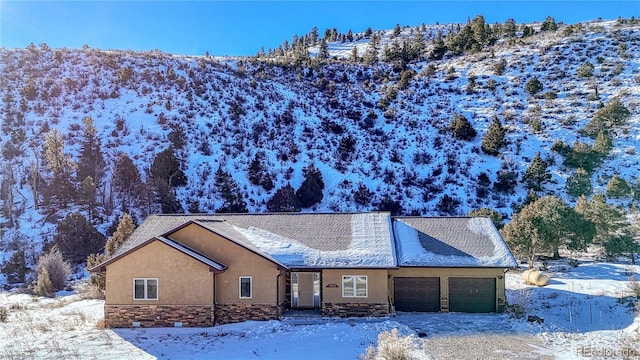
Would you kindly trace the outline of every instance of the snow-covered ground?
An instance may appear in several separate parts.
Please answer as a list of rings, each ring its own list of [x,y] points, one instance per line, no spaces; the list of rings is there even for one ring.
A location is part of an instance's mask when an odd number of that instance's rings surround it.
[[[285,318],[281,321],[249,322],[204,328],[118,329],[102,329],[103,301],[83,298],[80,293],[62,294],[52,300],[22,294],[0,293],[0,307],[8,308],[8,319],[0,324],[0,358],[17,359],[27,358],[102,359],[136,358],[197,359],[214,357],[224,359],[355,359],[376,341],[379,333],[396,327],[401,335],[413,335],[423,351],[416,358],[429,359],[451,358],[516,359],[557,358],[562,359],[609,358],[617,359],[640,357],[638,304],[630,297],[629,278],[640,271],[640,266],[593,262],[586,262],[574,268],[566,262],[551,262],[547,274],[552,277],[546,287],[532,287],[524,284],[518,270],[507,273],[507,294],[510,304],[522,305],[526,309],[524,318],[515,318],[505,314],[401,313],[394,317],[378,319],[330,319],[310,317]],[[527,322],[527,315],[535,315],[545,320],[542,324]]]

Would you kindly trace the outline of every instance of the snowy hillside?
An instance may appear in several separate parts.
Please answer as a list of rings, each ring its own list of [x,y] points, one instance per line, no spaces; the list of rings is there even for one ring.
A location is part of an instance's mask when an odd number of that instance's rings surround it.
[[[531,25],[534,33],[525,37],[520,29],[514,36],[500,36],[480,49],[434,55],[438,38],[464,32],[464,24],[428,26],[359,34],[351,40],[326,41],[328,57],[322,60],[322,46],[309,44],[301,56],[292,49],[245,58],[196,57],[171,55],[160,52],[103,51],[96,49],[50,49],[44,44],[23,49],[0,49],[2,148],[0,233],[7,241],[19,236],[50,240],[58,221],[71,211],[91,212],[91,221],[102,233],[126,209],[140,218],[164,210],[213,213],[230,201],[245,201],[248,212],[272,211],[268,204],[287,183],[299,190],[305,178],[303,169],[312,165],[320,171],[324,185],[321,200],[301,211],[364,211],[382,209],[404,214],[455,215],[481,208],[494,208],[508,218],[530,192],[522,178],[538,151],[546,162],[550,180],[542,184],[538,195],[553,194],[572,202],[565,189],[567,178],[575,172],[552,147],[559,140],[571,147],[579,142],[594,145],[594,138],[581,131],[601,108],[616,99],[632,114],[621,124],[608,130],[614,145],[605,160],[589,174],[595,192],[604,192],[610,179],[616,174],[635,187],[640,158],[636,151],[640,141],[639,106],[640,25],[632,21],[609,21],[559,26],[556,31],[542,31],[539,23]],[[68,166],[68,179],[76,194],[69,199],[46,203],[44,192],[54,182],[55,172],[47,168],[44,152],[45,138],[56,128],[64,135],[64,151],[70,164],[79,162],[85,145],[85,118],[91,116],[104,158],[102,172],[89,187],[87,201],[82,179]],[[168,188],[160,189],[151,167],[158,155],[171,146],[184,174],[180,182],[169,176]],[[128,193],[116,186],[116,168],[121,154],[127,155],[140,173],[140,192]],[[482,149],[482,141],[495,117],[506,130],[506,144],[493,156]],[[220,169],[229,174],[238,186],[240,199],[226,199],[215,175]],[[468,138],[455,136],[450,124],[459,114],[469,121],[476,134]],[[393,57],[407,46],[422,47],[409,59]],[[527,82],[537,77],[543,88],[535,95],[527,90]],[[593,66],[590,77],[579,72],[586,61]],[[378,58],[370,64],[366,60],[367,52],[374,47]],[[617,200],[627,207],[635,200],[631,196]],[[251,180],[251,166],[259,169],[260,178]],[[175,201],[178,206],[165,207],[165,201]]]

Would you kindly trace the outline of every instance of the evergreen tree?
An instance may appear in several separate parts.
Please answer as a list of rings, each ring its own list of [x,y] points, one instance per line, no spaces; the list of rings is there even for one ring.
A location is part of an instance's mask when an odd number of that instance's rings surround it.
[[[362,206],[366,206],[370,205],[371,200],[373,196],[374,195],[364,183],[360,183],[357,190],[354,193],[354,201],[358,204]]]
[[[84,181],[87,177],[91,177],[96,186],[101,183],[105,167],[104,159],[101,148],[101,143],[100,139],[97,135],[97,130],[90,115],[83,119],[84,128],[83,133],[83,138],[80,149],[80,153],[77,170],[77,177],[78,181]]]
[[[596,138],[593,146],[593,150],[602,155],[600,156],[606,157],[609,153],[613,146],[611,138],[607,134],[604,130],[600,130]]]
[[[268,211],[275,212],[298,212],[301,210],[296,196],[293,188],[289,183],[283,187],[277,190],[275,193],[267,203],[267,207]]]
[[[503,221],[502,216],[497,210],[488,208],[479,208],[481,209],[472,210],[468,212],[467,216],[476,217],[481,217],[490,218],[497,229],[501,229],[503,226],[502,220]]]
[[[81,199],[80,203],[84,205],[89,214],[89,218],[93,218],[95,213],[96,197],[96,185],[93,180],[91,176],[87,176],[81,183],[80,191]]]
[[[494,190],[501,192],[508,193],[512,193],[516,187],[518,178],[517,165],[510,159],[505,159],[501,165],[501,169],[497,171],[497,180],[494,184]]]
[[[605,197],[601,194],[597,194],[587,201],[585,196],[581,196],[576,203],[575,207],[575,211],[587,220],[595,225],[593,240],[595,244],[604,244],[617,235],[625,225],[625,219],[624,212],[620,209],[612,205],[607,203]]]
[[[547,169],[547,163],[541,159],[540,152],[537,152],[529,167],[527,169],[523,175],[522,180],[528,188],[536,191],[540,191],[544,183],[548,182],[552,178]]]
[[[595,138],[601,131],[605,131],[624,124],[631,115],[631,113],[622,103],[619,99],[615,98],[609,102],[606,106],[598,110],[590,121],[581,132],[588,136]]]
[[[495,156],[499,155],[501,148],[506,145],[505,137],[506,131],[498,118],[494,116],[493,120],[489,127],[487,132],[483,138],[481,145],[481,149],[487,154]]]
[[[438,32],[435,39],[433,40],[431,54],[430,52],[429,58],[433,60],[441,60],[444,56],[447,50],[447,48],[443,39],[440,31],[438,31]]]
[[[321,40],[320,41],[318,54],[318,58],[322,60],[326,60],[329,58],[329,54],[328,45],[324,38]]]
[[[539,81],[537,77],[534,76],[534,77],[529,80],[525,85],[525,91],[531,95],[534,96],[538,93],[543,90],[543,84]]]
[[[610,179],[607,185],[606,191],[607,197],[614,198],[618,199],[626,197],[631,196],[632,192],[631,187],[628,182],[623,179],[616,174]]]
[[[568,194],[574,197],[579,197],[583,195],[587,196],[591,194],[593,190],[590,176],[583,168],[578,168],[574,173],[569,176],[566,183],[566,190]]]
[[[141,179],[140,172],[126,153],[121,153],[115,165],[112,177],[112,189],[118,194],[122,204],[121,209],[125,211],[140,204],[141,198],[144,191],[144,185]]]
[[[115,232],[112,235],[106,242],[105,247],[105,253],[107,257],[113,256],[116,251],[122,244],[134,231],[136,227],[131,216],[125,212],[121,217]]]
[[[219,213],[244,213],[248,212],[246,203],[238,185],[230,174],[226,172],[220,166],[215,175],[214,183],[220,197],[222,198],[223,202],[222,206],[215,211]]]
[[[182,207],[176,197],[172,187],[177,186],[186,185],[187,178],[181,168],[180,162],[174,154],[173,148],[169,147],[156,155],[151,167],[151,174],[156,192],[157,201],[161,206],[163,213],[169,213],[182,212]]]
[[[251,162],[248,171],[248,177],[250,182],[255,185],[263,187],[267,192],[274,188],[274,184],[270,175],[265,165],[264,166],[265,156],[264,152],[257,152],[254,158]]]
[[[541,31],[556,31],[558,27],[556,23],[554,18],[550,16],[548,16],[542,24],[541,27]]]
[[[589,78],[593,76],[594,68],[593,64],[592,64],[588,61],[586,61],[578,68],[576,73],[578,77],[585,78]]]
[[[304,179],[300,187],[296,192],[296,197],[299,203],[302,208],[308,208],[320,202],[323,198],[324,182],[321,172],[312,164],[303,169]]]
[[[73,179],[75,178],[74,173],[77,168],[77,164],[72,159],[70,155],[64,153],[64,140],[62,135],[56,128],[45,135],[45,139],[43,145],[43,158],[46,169],[50,171],[45,192],[47,203],[55,207],[65,207],[75,198],[76,188]]]
[[[477,135],[476,131],[471,124],[467,118],[462,115],[454,114],[453,120],[449,123],[449,128],[452,133],[453,137],[457,139],[469,141],[473,139]]]
[[[105,243],[104,236],[96,230],[94,226],[80,213],[75,212],[66,216],[56,229],[56,233],[53,239],[53,243],[59,247],[64,259],[74,264],[78,264],[86,260],[87,256],[91,253],[96,253],[102,251]]]
[[[557,197],[547,195],[524,207],[519,213],[514,215],[512,221],[503,228],[502,234],[512,250],[517,254],[527,256],[529,260],[529,265],[531,269],[536,255],[545,252],[553,252],[555,258],[559,256],[558,251],[560,247],[565,247],[571,250],[584,250],[591,240],[592,232],[590,230],[593,226],[590,222],[586,221]]]

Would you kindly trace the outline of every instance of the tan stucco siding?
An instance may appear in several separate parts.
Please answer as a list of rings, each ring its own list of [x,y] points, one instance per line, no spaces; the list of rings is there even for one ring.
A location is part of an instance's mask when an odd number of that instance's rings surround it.
[[[449,291],[448,285],[450,277],[461,277],[496,278],[496,297],[497,301],[505,298],[505,271],[501,268],[433,268],[406,267],[395,270],[389,270],[389,276],[388,285],[391,290],[392,297],[393,299],[393,277],[440,277],[440,293],[442,298],[447,298]]]
[[[278,295],[277,278],[279,271],[276,264],[235,243],[205,229],[196,224],[191,224],[169,235],[169,237],[227,266],[225,272],[216,275],[216,302],[225,304],[240,303],[269,304],[276,304]],[[240,276],[250,276],[252,280],[252,295],[251,299],[240,298],[239,281]],[[284,277],[280,277],[280,282],[285,281]],[[279,298],[285,298],[282,293]]]
[[[107,266],[106,279],[106,305],[213,305],[213,275],[208,266],[177,250],[161,242],[156,240],[115,261]],[[133,300],[133,278],[158,278],[158,300]]]
[[[388,286],[387,277],[388,271],[385,269],[326,269],[322,271],[322,303],[388,303]],[[343,297],[342,281],[342,277],[351,275],[354,276],[367,276],[367,297]]]

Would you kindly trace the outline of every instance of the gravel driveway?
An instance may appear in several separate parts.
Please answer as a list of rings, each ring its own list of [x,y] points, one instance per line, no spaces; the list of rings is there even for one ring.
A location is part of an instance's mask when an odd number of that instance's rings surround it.
[[[513,335],[505,334],[491,334],[485,335],[477,334],[475,335],[468,334],[457,336],[436,336],[432,338],[423,338],[423,344],[424,348],[434,360],[476,360],[480,359],[484,360],[529,359],[539,359],[550,360],[555,358],[550,354],[550,350],[546,349],[541,340],[534,335],[524,334],[517,334]]]
[[[535,329],[529,329],[519,321],[515,323],[505,315],[493,314],[430,313],[398,313],[395,320],[408,326],[417,332],[422,339],[425,350],[436,360],[463,360],[494,359],[499,360],[514,359],[554,359],[553,352],[545,346],[542,339],[535,335]]]

